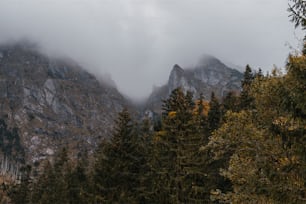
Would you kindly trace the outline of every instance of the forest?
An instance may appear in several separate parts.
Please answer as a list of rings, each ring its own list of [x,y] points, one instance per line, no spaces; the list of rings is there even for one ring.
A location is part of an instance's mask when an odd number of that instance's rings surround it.
[[[265,75],[260,69],[254,70],[247,64],[241,84],[242,89],[241,93],[229,92],[226,97],[219,99],[212,93],[209,101],[202,96],[195,100],[191,92],[185,92],[179,88],[174,90],[163,103],[161,119],[157,121],[146,120],[136,121],[126,108],[119,113],[111,139],[103,140],[93,156],[93,161],[89,160],[87,153],[80,154],[78,158],[70,159],[66,148],[58,153],[53,162],[46,161],[43,169],[34,177],[32,176],[36,166],[26,166],[19,170],[23,172],[20,184],[12,186],[2,186],[2,203],[39,203],[43,204],[84,203],[306,203],[306,62],[306,38],[304,38],[302,50],[288,56],[286,70],[276,68]],[[292,22],[304,30],[306,29],[305,4],[304,0],[293,0],[289,9]]]

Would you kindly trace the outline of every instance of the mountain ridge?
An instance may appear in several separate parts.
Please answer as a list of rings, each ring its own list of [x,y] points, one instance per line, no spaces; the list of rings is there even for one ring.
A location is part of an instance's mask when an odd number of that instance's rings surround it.
[[[191,68],[183,68],[176,64],[173,67],[171,71],[169,76],[168,81],[165,85],[159,87],[155,87],[148,99],[145,108],[157,112],[161,112],[161,101],[167,98],[173,90],[180,87],[185,91],[189,91],[193,92],[195,98],[199,97],[201,93],[203,94],[205,99],[208,100],[210,99],[211,91],[215,93],[217,97],[221,98],[225,96],[228,92],[232,91],[236,92],[240,92],[241,81],[244,75],[239,71],[235,69],[229,67],[223,63],[218,59],[212,56],[206,56],[201,59],[197,65]]]
[[[0,46],[0,117],[6,120],[8,127],[16,127],[23,147],[26,159],[34,163],[53,156],[61,147],[67,147],[71,149],[73,158],[81,152],[92,152],[102,140],[111,137],[113,125],[119,111],[128,106],[140,118],[144,115],[155,115],[161,112],[162,100],[167,98],[173,89],[181,87],[186,91],[192,91],[197,98],[202,92],[208,100],[213,90],[218,97],[222,97],[229,91],[239,91],[242,75],[239,71],[229,68],[218,59],[213,57],[202,59],[193,69],[185,69],[176,64],[171,71],[167,83],[154,89],[145,104],[133,104],[129,98],[119,92],[109,75],[105,83],[102,78],[97,78],[88,72],[72,60],[49,58],[37,51],[33,45],[28,47],[26,43],[6,46]]]
[[[29,49],[23,45],[16,45],[12,46],[4,46],[0,48],[0,116],[5,119],[9,127],[17,127],[19,132],[20,140],[23,145],[27,161],[38,162],[46,158],[51,157],[61,148],[66,147],[71,148],[72,156],[76,156],[80,152],[92,152],[103,138],[109,138],[111,135],[112,127],[119,111],[129,104],[116,88],[102,83],[94,76],[86,71],[81,67],[69,61],[54,59],[49,58],[41,54],[34,49]]]

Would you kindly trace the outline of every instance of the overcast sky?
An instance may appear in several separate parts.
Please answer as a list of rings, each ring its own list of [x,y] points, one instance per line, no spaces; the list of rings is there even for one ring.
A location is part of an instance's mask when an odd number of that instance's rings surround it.
[[[80,63],[87,69],[96,74],[110,73],[120,90],[131,97],[138,98],[146,96],[151,92],[153,84],[158,85],[166,83],[172,66],[177,63],[184,67],[194,66],[203,54],[213,55],[228,63],[234,64],[243,67],[248,64],[255,68],[261,67],[265,71],[271,70],[274,64],[282,68],[290,50],[290,46],[297,49],[299,45],[298,40],[302,35],[301,31],[295,30],[293,24],[289,22],[287,8],[288,0],[0,0],[0,43],[15,41],[26,38],[40,45],[47,54],[69,57]]]

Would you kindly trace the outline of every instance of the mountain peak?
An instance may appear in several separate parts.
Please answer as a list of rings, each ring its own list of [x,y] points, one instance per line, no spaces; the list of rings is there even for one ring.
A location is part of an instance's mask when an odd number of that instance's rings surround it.
[[[149,98],[146,106],[150,109],[151,108],[155,111],[159,112],[161,110],[157,107],[161,107],[161,103],[157,103],[163,99],[167,98],[174,89],[179,87],[186,91],[190,91],[194,93],[195,98],[199,97],[201,93],[205,95],[203,96],[209,100],[212,91],[219,97],[223,97],[230,91],[240,91],[240,85],[243,74],[238,71],[228,67],[218,59],[216,57],[205,55],[199,61],[198,65],[191,69],[185,70],[176,64],[172,69],[169,78],[168,83],[160,88],[160,90],[155,89]]]
[[[178,86],[178,82],[183,78],[184,78],[185,73],[184,69],[182,69],[179,65],[175,64],[171,72],[169,77],[168,84],[171,84],[171,86]]]
[[[223,66],[223,64],[220,60],[215,57],[211,55],[203,55],[199,61],[197,67],[204,67],[204,66],[206,67],[218,65],[222,64]]]
[[[181,73],[184,72],[184,69],[182,68],[177,64],[176,63],[173,67],[172,71],[170,72],[177,72]]]

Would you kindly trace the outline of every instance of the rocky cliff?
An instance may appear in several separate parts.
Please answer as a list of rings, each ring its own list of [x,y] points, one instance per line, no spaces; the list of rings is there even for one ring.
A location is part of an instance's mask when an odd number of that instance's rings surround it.
[[[21,143],[24,149],[26,159],[33,162],[40,160],[53,155],[59,149],[65,146],[70,148],[73,156],[82,151],[92,151],[102,139],[110,136],[114,120],[118,113],[126,104],[125,100],[119,92],[114,87],[101,83],[93,76],[74,63],[63,60],[58,60],[50,59],[27,47],[22,45],[15,45],[13,46],[2,46],[0,49],[0,115],[7,123],[9,127],[17,127]]]
[[[146,108],[154,111],[159,112],[161,107],[162,102],[161,101],[169,96],[172,90],[176,88],[180,87],[184,90],[193,92],[195,97],[199,97],[200,93],[204,94],[205,99],[209,100],[210,98],[211,92],[215,92],[216,96],[220,98],[226,95],[230,91],[240,92],[241,81],[243,77],[242,73],[234,69],[227,67],[226,65],[216,58],[211,56],[204,56],[199,62],[196,66],[190,69],[183,69],[178,65],[174,65],[169,77],[167,84],[161,87],[154,88],[154,89],[148,100]]]

